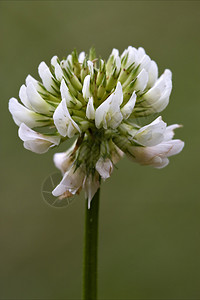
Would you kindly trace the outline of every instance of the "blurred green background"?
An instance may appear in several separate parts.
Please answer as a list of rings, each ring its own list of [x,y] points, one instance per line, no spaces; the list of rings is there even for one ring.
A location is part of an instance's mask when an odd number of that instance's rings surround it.
[[[44,155],[38,155],[25,150],[17,134],[17,129],[7,108],[9,98],[18,96],[19,89],[28,74],[38,78],[37,67],[42,60],[49,63],[51,57],[56,54],[61,58],[69,53],[76,47],[78,51],[88,50],[93,44],[96,48],[97,54],[107,58],[114,47],[121,51],[130,45],[144,47],[146,51],[158,64],[160,73],[167,67],[173,71],[173,90],[168,107],[162,114],[167,124],[178,123],[184,124],[183,129],[177,130],[176,137],[183,139],[186,143],[184,150],[180,155],[171,158],[169,166],[161,170],[140,166],[123,159],[109,180],[102,184],[101,198],[99,245],[99,299],[200,299],[200,216],[199,183],[199,124],[200,98],[199,94],[200,64],[199,56],[200,50],[200,2],[186,1],[11,1],[4,2],[0,1],[0,18],[1,44],[0,48],[1,98],[1,169],[0,236],[1,251],[0,260],[0,299],[81,299],[84,208],[84,200],[83,196],[76,199],[67,207],[59,209],[53,208],[44,201],[41,195],[41,187],[45,177],[56,171],[52,160],[53,150]],[[69,146],[68,142],[56,151],[62,151]]]

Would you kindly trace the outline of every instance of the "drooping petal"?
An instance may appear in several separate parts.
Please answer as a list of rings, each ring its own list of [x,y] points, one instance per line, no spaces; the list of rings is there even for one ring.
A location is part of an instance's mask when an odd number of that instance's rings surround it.
[[[184,142],[180,140],[170,140],[172,141],[163,142],[155,146],[151,147],[142,147],[130,146],[128,149],[128,156],[134,161],[142,165],[150,165],[156,168],[161,168],[165,167],[168,163],[169,162],[167,158],[167,157],[178,154],[180,152],[181,152],[184,146]]]
[[[111,160],[113,164],[115,164],[123,157],[124,153],[120,148],[119,150],[119,146],[118,148],[113,142],[114,147],[112,147],[111,152]]]
[[[81,132],[80,128],[79,127],[76,123],[71,117],[70,115],[67,107],[65,98],[64,97],[56,109],[53,116],[54,122],[57,129],[60,134],[65,137],[67,136],[70,138],[74,136],[77,132]]]
[[[167,153],[167,157],[169,157],[177,154],[181,152],[184,146],[184,142],[178,139],[173,140],[167,141],[166,141],[162,143],[164,146],[169,147],[169,149]]]
[[[55,165],[58,169],[60,169],[63,174],[67,171],[68,171],[71,166],[73,162],[72,152],[73,154],[75,147],[77,141],[75,141],[75,143],[65,152],[58,153],[54,154],[53,160]]]
[[[59,144],[60,142],[60,136],[56,135],[47,135],[36,132],[31,129],[23,123],[22,123],[19,128],[19,129],[18,133],[21,140],[24,141],[24,147],[29,150],[36,153],[41,154],[46,152],[52,147]]]
[[[52,120],[50,118],[43,115],[37,114],[39,113],[34,112],[20,104],[15,98],[11,98],[9,101],[9,110],[12,115],[14,121],[19,127],[21,123],[25,123],[27,126],[31,128],[41,126],[45,126],[51,124]]]
[[[99,180],[99,176],[98,173],[94,173],[96,174],[93,176],[91,174],[87,177],[85,177],[83,185],[83,187],[85,191],[85,196],[88,201],[88,209],[90,209],[91,202],[98,189],[100,186]]]
[[[70,193],[73,195],[77,193],[78,191],[82,186],[85,175],[85,173],[79,168],[75,169],[75,167],[73,164],[69,171],[66,172],[62,180],[58,186],[52,191],[52,194],[55,196],[60,196],[68,191]]]
[[[110,177],[111,174],[113,170],[113,165],[110,159],[108,158],[105,159],[102,157],[101,156],[97,162],[95,167],[97,171],[104,180]]]

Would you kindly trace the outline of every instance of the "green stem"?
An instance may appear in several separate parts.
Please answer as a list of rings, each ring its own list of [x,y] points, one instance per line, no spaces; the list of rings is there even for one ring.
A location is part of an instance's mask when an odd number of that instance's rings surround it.
[[[85,239],[84,249],[83,284],[83,300],[97,300],[97,255],[98,251],[97,247],[98,243],[98,222],[99,200],[100,190],[99,188],[91,202],[90,210],[88,207],[88,202],[86,199],[85,222],[85,236],[84,241]]]

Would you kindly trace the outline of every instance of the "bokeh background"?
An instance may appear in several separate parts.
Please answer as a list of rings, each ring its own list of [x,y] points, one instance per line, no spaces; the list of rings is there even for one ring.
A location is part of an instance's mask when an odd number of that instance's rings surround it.
[[[168,167],[160,170],[140,166],[123,159],[109,180],[103,184],[101,194],[99,245],[99,299],[200,299],[200,242],[199,151],[200,147],[199,132],[200,95],[199,91],[200,69],[199,55],[200,51],[200,2],[195,1],[31,1],[0,1],[0,29],[1,43],[0,48],[1,120],[1,160],[0,243],[1,247],[0,264],[0,299],[81,299],[82,259],[84,224],[84,196],[79,197],[66,207],[57,209],[50,206],[42,199],[41,188],[45,178],[56,171],[52,160],[53,150],[44,155],[38,155],[25,150],[17,134],[17,129],[7,108],[9,98],[16,96],[28,73],[38,78],[37,67],[42,60],[49,63],[51,57],[56,54],[61,58],[67,55],[76,47],[78,51],[87,50],[94,45],[98,55],[107,58],[114,47],[121,51],[130,45],[137,47],[142,46],[158,64],[160,73],[169,67],[173,73],[173,90],[169,106],[162,114],[168,124],[181,123],[184,127],[176,131],[176,137],[183,139],[186,143],[183,153],[172,158]],[[68,142],[56,151],[62,151],[69,146]]]

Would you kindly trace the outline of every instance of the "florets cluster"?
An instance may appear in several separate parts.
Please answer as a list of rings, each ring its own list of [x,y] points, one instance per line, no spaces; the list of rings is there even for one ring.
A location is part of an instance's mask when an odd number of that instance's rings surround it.
[[[29,75],[26,79],[26,84],[20,88],[19,96],[22,104],[12,97],[9,102],[9,109],[15,122],[19,127],[19,136],[24,142],[24,148],[37,153],[43,153],[63,142],[67,139],[76,136],[76,141],[67,152],[54,154],[54,161],[63,174],[63,178],[60,184],[53,190],[53,196],[68,197],[79,192],[83,187],[90,205],[90,202],[100,185],[100,178],[105,179],[109,177],[114,166],[124,153],[134,161],[144,165],[150,165],[157,168],[162,168],[168,164],[168,157],[178,153],[182,150],[184,143],[179,140],[173,140],[174,130],[181,126],[176,124],[169,126],[159,117],[154,117],[167,106],[172,88],[171,71],[167,70],[158,78],[158,66],[145,52],[143,48],[128,47],[120,56],[118,50],[114,48],[107,61],[96,58],[95,49],[91,49],[88,55],[82,52],[78,55],[75,50],[61,61],[55,55],[51,60],[50,69],[43,61],[39,66],[38,70],[42,83],[36,80]],[[41,133],[40,127],[45,127],[46,133]],[[145,124],[150,117],[151,124]]]

